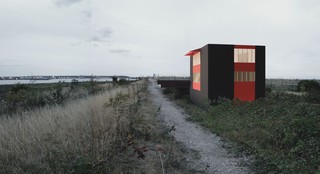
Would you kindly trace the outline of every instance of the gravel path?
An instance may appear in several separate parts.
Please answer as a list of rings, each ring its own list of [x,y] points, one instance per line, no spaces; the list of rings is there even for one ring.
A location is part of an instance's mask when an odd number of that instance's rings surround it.
[[[248,168],[238,165],[241,163],[241,159],[235,157],[228,153],[226,149],[222,147],[222,143],[219,137],[198,125],[194,123],[185,120],[186,116],[187,117],[183,110],[175,104],[167,99],[161,92],[161,89],[156,85],[156,81],[151,80],[149,84],[149,90],[151,94],[152,100],[156,105],[161,106],[161,109],[159,114],[166,124],[170,126],[175,125],[175,129],[172,133],[176,140],[184,144],[187,148],[198,152],[200,156],[199,158],[189,159],[192,164],[192,166],[197,168],[196,171],[201,171],[201,173],[213,173],[234,174],[251,173]]]

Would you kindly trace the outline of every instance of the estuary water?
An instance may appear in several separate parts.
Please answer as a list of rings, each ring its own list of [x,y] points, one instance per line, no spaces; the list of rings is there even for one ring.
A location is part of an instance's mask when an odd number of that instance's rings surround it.
[[[66,79],[58,79],[40,80],[0,80],[0,85],[11,85],[20,83],[21,84],[38,84],[51,83],[66,82],[70,82],[74,79],[68,78],[64,78]],[[98,78],[93,80],[100,82],[104,82],[108,81],[108,82],[112,81],[112,78]],[[75,79],[79,82],[83,82],[90,81],[90,78],[78,78],[80,79]]]

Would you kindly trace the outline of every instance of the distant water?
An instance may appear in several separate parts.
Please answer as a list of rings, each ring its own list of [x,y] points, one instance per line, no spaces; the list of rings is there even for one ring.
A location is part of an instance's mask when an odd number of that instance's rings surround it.
[[[66,82],[70,82],[74,79],[51,79],[49,80],[0,80],[0,85],[10,85],[19,83],[22,84],[40,84],[51,83]],[[93,80],[100,82],[104,82],[108,81],[108,82],[112,81],[112,78],[98,78]],[[89,77],[84,79],[75,79],[78,80],[79,82],[83,82],[90,81]]]

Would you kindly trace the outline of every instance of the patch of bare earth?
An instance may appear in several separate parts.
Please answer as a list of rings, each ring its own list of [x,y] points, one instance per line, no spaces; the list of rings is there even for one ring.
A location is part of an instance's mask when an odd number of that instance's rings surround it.
[[[221,138],[198,125],[191,122],[185,120],[187,116],[180,107],[170,101],[161,93],[161,89],[157,86],[156,81],[150,79],[148,90],[149,88],[150,96],[152,101],[155,105],[159,106],[159,110],[158,115],[168,127],[174,127],[174,131],[169,132],[174,137],[176,141],[180,142],[186,149],[184,154],[187,161],[187,168],[194,173],[221,173],[225,174],[228,173],[233,174],[252,173],[247,167],[241,165],[243,160],[245,159],[237,157],[229,152],[223,147],[223,143],[221,140]],[[199,155],[194,155],[197,153]]]

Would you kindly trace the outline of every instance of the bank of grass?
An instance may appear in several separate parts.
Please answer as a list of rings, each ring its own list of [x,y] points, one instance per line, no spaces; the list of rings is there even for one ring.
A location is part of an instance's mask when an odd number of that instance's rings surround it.
[[[99,82],[91,80],[88,82],[79,82],[74,79],[71,83],[59,82],[60,83],[37,84],[26,84],[4,85],[0,85],[0,115],[11,115],[16,113],[20,113],[26,110],[31,110],[42,107],[50,105],[62,105],[72,100],[85,97],[99,92],[106,88],[112,88],[118,84],[111,83]]]
[[[214,106],[210,106],[207,112],[191,104],[185,96],[175,101],[190,115],[190,120],[197,122],[223,137],[240,145],[236,150],[243,152],[247,152],[254,157],[254,170],[258,173],[320,173],[320,105],[313,100],[314,96],[299,96],[276,92],[272,92],[265,98],[252,102],[245,102],[226,100],[221,100]]]
[[[139,84],[132,84],[126,88],[122,87],[113,90],[109,90],[81,99],[70,101],[62,105],[48,106],[27,111],[6,117],[3,117],[0,121],[0,173],[82,173],[102,171],[109,170],[111,165],[103,165],[95,166],[100,160],[106,157],[116,150],[117,143],[123,139],[123,135],[128,131],[129,118],[125,115],[132,111],[124,105],[133,105],[135,102],[135,96],[139,88]],[[117,103],[119,107],[110,107],[106,105],[113,99],[112,104]],[[128,98],[125,103],[121,101],[126,97]],[[119,110],[122,105],[124,110]]]
[[[93,95],[82,98],[69,101],[62,105],[47,106],[26,111],[6,117],[0,118],[0,173],[164,173],[186,173],[187,169],[184,164],[186,160],[183,156],[181,147],[167,134],[173,129],[164,127],[160,124],[157,116],[158,106],[154,106],[148,100],[147,81],[143,80],[129,84],[105,89]]]

